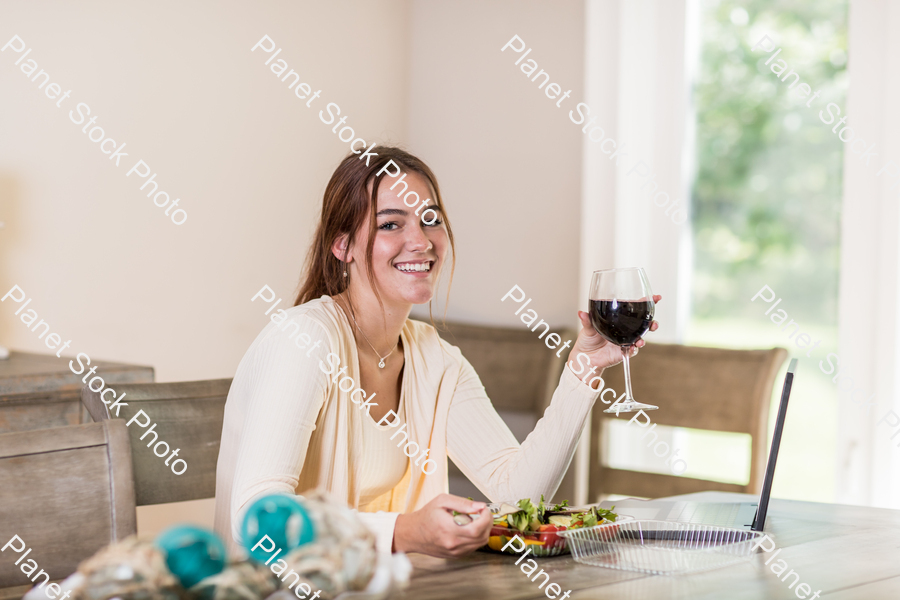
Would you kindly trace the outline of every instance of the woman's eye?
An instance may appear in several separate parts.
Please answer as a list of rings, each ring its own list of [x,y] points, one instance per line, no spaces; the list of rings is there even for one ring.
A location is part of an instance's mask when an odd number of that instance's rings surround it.
[[[399,227],[396,222],[386,222],[379,226],[380,231],[381,230],[392,230],[395,228]]]
[[[433,222],[425,222],[423,219],[423,223],[428,226],[438,227],[439,226],[443,224],[443,220],[441,219],[437,219]]]

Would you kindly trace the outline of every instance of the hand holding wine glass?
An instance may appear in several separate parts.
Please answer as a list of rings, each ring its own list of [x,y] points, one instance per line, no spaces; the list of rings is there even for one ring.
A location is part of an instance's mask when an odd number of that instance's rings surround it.
[[[578,314],[582,327],[574,346],[569,356],[569,360],[575,362],[579,354],[586,354],[590,360],[592,373],[602,372],[606,368],[616,365],[624,360],[623,348],[612,342],[598,332],[592,323],[591,314],[579,310]],[[629,349],[629,356],[634,356],[640,347],[644,345],[645,341],[639,338]],[[656,331],[660,325],[654,320],[650,325],[649,330]],[[661,300],[661,295],[653,295],[652,300],[654,304]],[[623,403],[619,403],[616,408],[621,408]]]
[[[632,391],[629,359],[643,334],[650,330],[655,310],[655,299],[652,293],[646,273],[641,268],[628,268],[595,271],[592,277],[589,300],[590,304],[590,319],[595,330],[611,343],[620,346],[623,358],[626,389],[625,400],[603,411],[615,413],[657,409],[657,406],[639,403],[634,398]]]
[[[614,366],[622,362],[624,358],[620,347],[610,342],[596,331],[591,322],[590,312],[578,311],[578,316],[582,326],[575,345],[570,355],[571,361],[580,353],[587,354],[591,359],[591,364],[597,367],[598,373],[604,369]],[[647,343],[642,337],[631,347],[630,357],[635,356],[642,347]],[[659,322],[653,321],[649,330],[655,332],[659,327]],[[654,304],[661,300],[662,295],[653,295]]]

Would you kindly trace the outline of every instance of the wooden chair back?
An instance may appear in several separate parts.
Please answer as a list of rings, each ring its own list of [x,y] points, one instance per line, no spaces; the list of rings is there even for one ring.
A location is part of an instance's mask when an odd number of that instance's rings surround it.
[[[123,400],[128,406],[120,407],[118,418],[128,421],[141,410],[149,416],[150,424],[145,429],[138,425],[146,420],[142,417],[127,427],[131,446],[136,504],[140,506],[215,497],[215,476],[223,423],[225,403],[232,379],[227,379],[164,383],[130,384],[116,385],[116,394],[127,394]],[[85,387],[82,391],[82,401],[95,421],[111,419],[109,409],[97,393]],[[165,441],[171,450],[179,449],[178,458],[183,458],[187,464],[187,470],[178,476],[165,461],[165,455],[162,459],[154,454],[153,447],[159,440]],[[154,433],[158,433],[158,439],[151,434],[140,440],[156,422]],[[116,418],[114,409],[112,418]]]
[[[709,490],[744,493],[759,493],[766,467],[768,414],[775,375],[788,356],[786,349],[738,350],[648,343],[631,362],[632,388],[637,401],[660,407],[647,413],[653,424],[748,434],[752,437],[750,480],[743,485],[676,476],[609,468],[601,464],[600,453],[603,420],[616,416],[602,411],[610,406],[597,401],[592,415],[590,499],[595,502],[602,493],[644,497],[661,497]],[[604,371],[605,386],[614,389],[618,398],[625,390],[623,366],[621,364]],[[635,436],[647,431],[632,423]],[[618,419],[631,419],[635,413],[622,414]]]
[[[124,421],[114,420],[105,422],[0,434],[0,546],[6,545],[16,534],[24,543],[25,551],[17,554],[13,550],[22,545],[17,542],[0,554],[0,587],[13,589],[0,590],[0,597],[15,597],[19,586],[23,586],[18,597],[31,586],[29,579],[38,584],[47,580],[40,570],[48,574],[50,581],[63,579],[74,572],[79,563],[109,544],[136,533],[136,516],[130,448]],[[21,567],[31,568],[30,559],[39,565],[28,578]],[[20,558],[25,558],[18,566],[14,563]]]
[[[4,433],[91,423],[91,419],[80,401],[83,376],[75,373],[69,367],[70,357],[12,351],[8,359],[0,360],[0,433]],[[119,384],[153,382],[154,370],[150,367],[94,360],[91,364],[99,368],[97,373],[107,384],[115,389]]]

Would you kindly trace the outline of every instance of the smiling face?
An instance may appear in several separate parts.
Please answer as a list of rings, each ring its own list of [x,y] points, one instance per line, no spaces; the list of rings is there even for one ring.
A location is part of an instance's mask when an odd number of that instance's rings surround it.
[[[397,306],[427,303],[432,299],[449,246],[448,235],[441,212],[434,204],[434,193],[426,178],[414,171],[405,168],[406,178],[392,190],[390,188],[398,179],[386,177],[380,182],[377,200],[375,231],[372,258],[373,270],[383,302]],[[362,284],[371,288],[365,268],[365,254],[371,225],[369,216],[357,235],[357,239],[349,248],[350,285]],[[424,223],[422,217],[428,207],[435,210],[424,215],[429,223],[436,218],[432,224]],[[421,204],[430,197],[431,202],[420,208]],[[409,188],[404,191],[402,183],[409,183]],[[414,204],[415,196],[413,192],[421,199]],[[403,198],[413,206],[406,206]],[[340,251],[334,254],[342,258]],[[402,198],[396,192],[402,192]]]

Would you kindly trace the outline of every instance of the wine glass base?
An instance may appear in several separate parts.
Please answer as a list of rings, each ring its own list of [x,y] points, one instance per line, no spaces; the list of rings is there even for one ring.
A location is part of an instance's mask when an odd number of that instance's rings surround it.
[[[658,409],[658,406],[640,403],[633,400],[628,400],[614,405],[602,412],[607,413],[614,413],[617,415],[620,413],[627,413],[641,411],[654,410]]]

